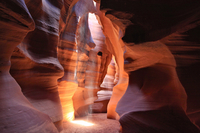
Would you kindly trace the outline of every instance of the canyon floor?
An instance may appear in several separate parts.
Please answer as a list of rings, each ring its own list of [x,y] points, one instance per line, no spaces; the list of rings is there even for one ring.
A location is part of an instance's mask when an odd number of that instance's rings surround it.
[[[118,121],[117,120],[107,119],[107,117],[106,113],[92,113],[94,114],[89,114],[89,115],[84,117],[80,117],[75,119],[74,122],[69,122],[65,121],[63,123],[64,130],[60,133],[120,133],[120,125]],[[88,122],[86,126],[77,123],[73,123],[76,122],[76,121],[80,122]]]

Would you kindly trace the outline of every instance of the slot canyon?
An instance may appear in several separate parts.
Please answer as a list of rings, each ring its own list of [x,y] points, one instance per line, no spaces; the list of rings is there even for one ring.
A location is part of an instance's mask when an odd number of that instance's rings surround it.
[[[0,133],[200,133],[200,0],[0,0]]]

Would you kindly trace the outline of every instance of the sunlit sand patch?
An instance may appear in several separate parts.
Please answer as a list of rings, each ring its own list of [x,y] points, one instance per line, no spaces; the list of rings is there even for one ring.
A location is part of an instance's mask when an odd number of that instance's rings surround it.
[[[75,120],[70,122],[72,123],[84,126],[93,126],[95,124],[82,120]]]

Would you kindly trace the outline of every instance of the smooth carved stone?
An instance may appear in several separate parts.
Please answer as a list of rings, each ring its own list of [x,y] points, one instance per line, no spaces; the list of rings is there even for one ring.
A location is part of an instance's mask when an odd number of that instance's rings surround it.
[[[68,22],[63,25],[65,25],[61,31],[60,35],[60,39],[58,47],[58,58],[60,62],[64,69],[64,76],[58,80],[58,88],[59,94],[61,101],[64,119],[66,121],[70,121],[74,119],[74,111],[73,102],[72,98],[78,86],[76,79],[77,56],[77,46],[75,40],[76,37],[75,36],[76,31],[78,22],[78,16],[76,16],[73,12],[68,18]]]
[[[110,90],[101,90],[97,92],[97,95],[98,99],[94,101],[94,105],[93,103],[90,107],[92,111],[92,113],[107,113],[107,108],[108,102],[109,102],[112,95],[112,91]]]
[[[199,48],[200,41],[199,36],[198,38],[200,31],[199,21],[195,21],[186,27],[184,27],[179,31],[163,39],[162,42],[168,46],[175,58],[177,63],[177,68],[176,68],[178,76],[187,93],[188,98],[187,99],[187,114],[191,121],[196,124],[199,128],[200,130],[200,103],[198,102],[200,99],[200,95],[199,88],[200,84],[198,80],[196,80],[200,78],[199,72],[200,74],[199,68],[200,62],[199,64],[200,58],[200,46]]]
[[[102,83],[107,71],[108,64],[110,63],[111,58],[111,54],[107,49],[107,47],[105,43],[105,37],[102,30],[102,26],[99,24],[95,14],[89,14],[89,25],[92,38],[93,39],[96,46],[94,49],[90,50],[89,55],[88,65],[87,65],[85,81],[85,88],[90,89],[94,89],[99,90],[100,88],[101,83]],[[103,103],[104,110],[105,110],[107,106],[106,102],[104,105]],[[96,93],[95,95],[92,97],[96,97]],[[91,105],[94,101],[90,103]],[[89,107],[92,108],[93,105]],[[92,111],[94,111],[93,108]],[[99,100],[99,97],[98,98]]]
[[[0,90],[1,95],[0,100],[1,98],[0,105],[1,103],[0,110],[0,119],[1,117],[0,126],[0,133],[27,132],[36,132],[45,133],[49,132],[56,133],[58,132],[48,115],[42,113],[35,109],[26,98],[22,93],[20,87],[13,77],[11,76],[9,72],[11,64],[10,61],[11,56],[14,49],[24,38],[29,31],[34,30],[34,23],[32,18],[23,0],[14,1],[10,0],[5,1],[0,1],[0,10],[1,14],[0,19],[0,47]]]
[[[188,123],[189,125],[183,128],[196,132],[199,132],[197,127],[194,126],[192,122],[188,119],[186,115],[187,99],[187,95],[184,88],[179,80],[176,70],[175,60],[173,56],[165,45],[158,41],[156,42],[147,42],[147,43],[130,46],[131,51],[127,53],[128,55],[125,54],[125,58],[127,57],[132,59],[131,61],[129,58],[129,63],[125,64],[125,68],[129,73],[129,85],[126,92],[120,100],[118,104],[116,109],[117,113],[121,116],[120,121],[122,125],[123,132],[129,132],[135,128],[136,132],[141,132],[142,128],[149,126],[149,130],[157,132],[158,129],[163,132],[176,132],[180,130],[179,123],[176,123],[177,126],[171,125],[171,120],[175,119],[184,123]],[[157,114],[155,112],[159,112],[159,119],[153,120],[152,117]],[[140,127],[130,127],[137,124],[137,120],[142,123]],[[145,125],[146,121],[152,120],[154,123],[153,125],[149,124]],[[166,108],[174,112],[174,114],[169,113],[165,113]],[[176,119],[172,116],[176,114],[178,116]],[[163,123],[163,121],[167,125],[161,125],[158,123]],[[135,114],[138,114],[142,114],[135,118]],[[127,125],[126,123],[130,120],[132,122]],[[148,117],[144,114],[149,114],[149,117]],[[169,119],[164,118],[168,116]],[[128,120],[127,117],[131,118]]]
[[[56,1],[48,0],[45,1],[41,0],[36,1],[32,0],[27,0],[26,4],[31,15],[35,23],[35,27],[34,31],[28,33],[21,44],[17,47],[21,50],[16,50],[12,58],[12,63],[11,74],[16,80],[22,88],[23,93],[31,103],[36,108],[42,112],[50,116],[51,119],[54,123],[58,130],[62,130],[62,124],[61,120],[63,119],[60,100],[58,92],[57,79],[63,75],[63,69],[59,62],[57,58],[57,46],[58,42],[59,28],[60,10],[63,4],[61,0]]]
[[[75,114],[76,117],[85,116],[89,114],[87,113],[91,113],[91,108],[90,110],[89,105],[93,104],[94,102],[97,98],[97,91],[99,90],[95,89],[90,89],[79,87],[78,87],[73,97],[72,96],[74,106]]]
[[[143,74],[140,73],[145,70],[140,68],[150,69],[149,66],[154,65],[158,60],[162,61],[165,65],[158,67],[156,67],[155,72],[159,70],[165,71],[166,67],[170,64],[170,59],[163,60],[165,53],[161,53],[156,56],[157,51],[152,51],[150,55],[147,51],[151,51],[148,50],[144,51],[144,49],[138,51],[136,44],[141,45],[141,43],[150,41],[155,40],[155,41],[165,37],[178,30],[184,30],[199,25],[198,23],[194,24],[194,22],[199,21],[200,8],[200,4],[198,0],[190,2],[190,4],[188,4],[189,1],[141,1],[134,0],[134,1],[125,0],[125,1],[115,0],[101,0],[101,9],[106,11],[106,15],[113,20],[113,16],[117,18],[117,22],[119,27],[123,29],[125,34],[123,40],[129,44],[126,45],[135,46],[129,54],[132,53],[132,57],[130,56],[126,58],[125,62],[126,62],[130,65],[125,65],[125,69],[128,71],[134,71],[131,73],[139,73],[135,76],[141,77],[139,76]],[[182,83],[185,83],[184,87],[186,86],[190,88],[188,92],[192,93],[191,85],[195,86],[192,80],[192,84],[188,82],[190,76],[186,76],[180,73],[181,70],[184,74],[182,65],[191,64],[194,60],[187,61],[188,56],[182,56],[183,53],[187,51],[192,51],[193,48],[189,45],[187,45],[191,42],[185,42],[187,48],[185,49],[180,47],[183,38],[188,38],[192,39],[193,44],[195,36],[191,37],[192,38],[188,37],[187,32],[186,34],[179,36],[173,35],[162,42],[170,41],[166,43],[168,44],[173,52],[174,51],[176,52],[174,54],[178,62],[178,67],[180,64],[181,68],[177,68],[178,72],[178,76],[177,75],[174,67],[168,68],[174,71],[171,76],[173,75],[177,78],[173,89],[184,88],[179,86],[175,86],[181,81],[177,80],[179,75],[182,79]],[[149,123],[147,119],[153,120],[151,116],[149,118],[145,116],[145,114],[139,118],[136,121],[130,117],[138,112],[130,112],[122,116],[121,122],[125,128],[124,128],[123,132],[131,132],[133,130],[137,132],[137,125],[133,126],[136,124],[140,125],[144,130],[139,132],[146,132],[144,127],[146,127],[149,125],[142,125],[144,122]],[[188,124],[183,125],[189,125],[183,128],[182,132],[188,132],[192,124],[188,119],[183,110],[186,110],[186,99],[184,100],[185,95],[184,93],[184,89],[181,89],[176,92],[182,95],[182,101],[176,100],[176,106],[182,106],[182,109],[180,108],[176,110],[174,106],[172,109],[180,118],[176,120],[182,121],[186,120]],[[143,79],[135,79],[129,82],[138,82],[132,86],[139,94],[143,91],[136,87],[142,84],[138,81],[143,81]],[[197,124],[199,120],[196,118],[200,115],[198,110],[194,111],[190,114],[194,114],[191,118],[193,117],[194,122]],[[165,112],[162,110],[157,111],[161,114],[157,124],[166,119],[162,116]],[[135,104],[140,105],[140,110],[144,107],[139,104],[142,98],[139,97]],[[175,97],[173,94],[173,90],[170,91],[168,97],[173,99]],[[130,108],[136,106],[129,104],[123,106],[123,107]],[[126,98],[124,97],[129,102],[128,97],[128,92],[130,92],[130,86],[127,91]],[[172,125],[170,125],[171,121],[163,121],[170,126],[175,127]],[[169,119],[174,119],[172,115],[168,113]],[[146,115],[150,115],[151,111],[145,111]],[[167,97],[163,97],[162,101],[164,104],[167,100],[163,100]],[[170,129],[166,132],[177,132]],[[192,126],[194,130],[190,130],[196,132],[197,131],[194,126]],[[158,104],[159,100],[155,100],[159,106],[163,104]],[[139,123],[138,120],[140,118],[143,123]],[[146,107],[149,108],[149,103],[146,103]],[[176,45],[179,47],[171,47],[171,45]],[[192,67],[194,71],[196,66],[197,64]],[[153,110],[153,115],[158,115]],[[173,101],[168,100],[169,105]],[[161,77],[157,79],[166,78],[167,77]],[[155,85],[160,84],[155,81]],[[119,106],[121,112],[123,108]],[[183,111],[182,115],[178,114]],[[189,70],[186,66],[185,69]],[[198,72],[197,69],[194,73]],[[140,58],[142,60],[136,60]],[[152,98],[148,101],[152,101]],[[129,123],[129,120],[133,122]],[[170,45],[169,44],[172,42],[174,42]],[[195,115],[197,116],[194,120]],[[129,97],[131,100],[131,95]],[[155,130],[151,132],[156,132]],[[173,62],[171,59],[171,63]],[[125,102],[121,102],[121,104]]]
[[[87,21],[89,11],[90,12],[94,12],[95,10],[93,1],[91,0],[87,1],[83,0],[66,1],[66,0],[64,2],[64,6],[61,11],[60,30],[60,42],[58,48],[58,56],[59,60],[64,68],[64,76],[58,80],[59,86],[59,91],[63,108],[65,119],[65,120],[69,121],[73,119],[74,117],[72,109],[73,108],[71,98],[74,94],[74,93],[77,89],[76,82],[78,82],[78,85],[84,87],[85,81],[85,72],[88,59],[88,51],[95,46],[91,40],[91,37]],[[69,94],[64,90],[67,89],[67,85],[71,86],[70,87]],[[79,107],[79,100],[78,103],[74,103],[75,107],[75,113],[78,105]],[[85,33],[86,35],[88,37],[85,37]],[[68,109],[65,107],[68,106]],[[79,98],[79,94],[78,92],[78,96]],[[81,105],[84,106],[85,104]],[[81,113],[81,111],[78,112]]]
[[[82,42],[78,39],[76,42],[76,34],[78,34],[79,36],[79,32],[82,27],[88,30],[88,26],[82,25],[78,27],[84,19],[82,18],[87,17],[86,13],[87,14],[90,9],[91,8],[84,8],[86,7],[90,7],[93,2],[91,1],[87,1],[91,4],[89,4],[84,0],[65,1],[67,0],[64,1],[64,6],[61,11],[60,30],[60,40],[58,48],[58,56],[59,60],[64,68],[64,76],[58,80],[59,87],[59,91],[61,99],[64,115],[64,119],[68,121],[73,120],[74,118],[74,109],[72,101],[72,97],[77,89],[77,85],[76,84],[78,78],[79,87],[81,83],[83,84],[82,80],[84,76],[80,73],[77,74],[77,70],[81,71],[80,67],[81,67],[85,64],[81,62],[85,59],[83,58],[86,57],[86,61],[87,61],[87,57],[88,56],[83,53],[80,54],[80,49],[78,54],[78,48],[77,41],[79,45]],[[70,96],[68,93],[66,89],[67,89],[67,85],[71,86],[70,91],[68,87],[68,90],[70,94]],[[82,41],[84,44],[84,37],[82,37],[83,41]],[[82,16],[81,22],[79,22]],[[80,63],[79,59],[80,60],[83,59]],[[85,5],[83,4],[87,4],[87,6]],[[83,69],[83,73],[84,75],[84,71]],[[85,31],[84,29],[83,32]]]
[[[87,1],[87,2],[84,0],[80,0],[74,5],[73,10],[77,17],[79,17],[79,19],[76,32],[76,36],[77,48],[78,52],[77,59],[77,80],[80,88],[85,86],[85,73],[87,65],[87,62],[89,58],[89,52],[93,47],[94,49],[95,45],[92,39],[88,23],[88,16],[89,12],[95,12],[94,4],[92,0]]]
[[[116,72],[115,63],[112,59],[110,63],[108,66],[106,75],[103,80],[102,84],[100,85],[101,89],[101,90],[97,92],[97,95],[98,99],[93,102],[95,103],[90,106],[92,110],[92,112],[97,113],[105,113],[107,112],[107,108],[108,102],[109,102],[112,95],[112,91],[114,86],[115,86],[116,82],[115,84],[115,76]]]
[[[100,85],[102,82],[107,70],[107,67],[111,59],[111,54],[108,52],[107,47],[105,43],[105,37],[103,34],[101,27],[98,22],[95,15],[93,14],[89,14],[89,20],[88,18],[89,23],[89,27],[91,34],[91,36],[96,46],[95,48],[89,51],[88,56],[87,58],[85,53],[84,54],[86,58],[80,57],[86,61],[84,62],[80,62],[79,60],[77,70],[78,72],[77,77],[80,78],[79,82],[79,86],[83,85],[84,87],[77,89],[82,89],[85,93],[85,91],[92,94],[88,94],[88,96],[83,99],[82,106],[80,103],[76,103],[77,100],[74,100],[74,105],[76,109],[77,107],[79,114],[79,116],[84,115],[85,115],[89,112],[88,107],[89,105],[94,103],[94,100],[98,99],[97,98],[97,92],[100,88]],[[74,96],[75,97],[79,97],[81,96],[76,96],[81,94],[81,90],[77,90],[77,91]],[[82,109],[83,112],[81,115],[80,113]],[[83,72],[79,75],[79,71]],[[80,84],[80,83],[84,83],[85,84]],[[85,73],[85,75],[82,74]]]
[[[125,64],[125,69],[129,74],[130,81],[129,82],[129,86],[125,94],[118,104],[117,111],[120,115],[122,115],[127,112],[153,110],[155,110],[160,107],[174,105],[182,107],[183,110],[186,110],[186,100],[187,96],[184,89],[179,80],[175,69],[176,65],[173,56],[165,45],[158,41],[156,42],[150,42],[142,44],[135,45],[131,47],[129,52],[125,53],[125,58],[131,58],[132,62]],[[129,101],[129,103],[123,105],[124,101]],[[126,105],[126,110],[122,108]]]
[[[77,34],[76,32],[77,42],[78,51],[77,60],[78,61],[77,68],[77,80],[80,88],[81,87],[85,87],[85,78],[87,66],[89,58],[89,53],[91,49],[95,47],[95,45],[92,39],[91,34],[88,23],[88,13],[81,17],[77,28]]]
[[[119,74],[117,68],[116,62],[112,59],[107,69],[107,73],[101,85],[101,90],[97,92],[97,94],[98,98],[91,107],[94,113],[95,112],[107,112],[108,109],[108,111],[109,113],[110,107],[108,108],[108,104],[112,95],[113,89],[115,85],[116,85],[119,80]],[[107,118],[111,118],[113,117],[109,117]],[[114,114],[116,114],[115,112]]]
[[[107,90],[112,90],[116,83],[115,84],[115,80],[116,70],[115,63],[112,59],[110,63],[108,66],[106,76],[105,76],[103,81],[100,87]]]
[[[190,119],[186,116],[185,112],[181,109],[176,107],[164,107],[157,110],[144,111],[136,112],[130,112],[122,116],[119,121],[122,126],[122,133],[132,133],[134,130],[134,133],[179,133],[177,132],[186,133],[190,132],[195,133],[199,133],[199,129],[193,125],[190,121]]]
[[[102,13],[99,8],[100,8],[100,6],[98,2],[96,5],[98,15],[101,23],[103,27],[103,31],[105,36],[106,36],[106,44],[108,48],[108,50],[112,53],[115,58],[115,59],[117,66],[117,73],[118,81],[114,87],[113,90],[113,94],[109,102],[107,112],[107,117],[113,119],[119,119],[119,115],[117,114],[115,110],[118,102],[125,92],[127,88],[128,84],[128,76],[126,72],[124,72],[124,61],[123,54],[125,50],[124,44],[121,38],[121,31],[119,27],[115,24],[110,21],[105,15],[105,13]]]
[[[59,81],[58,84],[58,88],[59,94],[61,101],[63,113],[64,121],[70,121],[74,120],[74,109],[73,102],[72,98],[78,86],[78,84],[77,83],[63,80],[61,81]]]
[[[108,104],[107,111],[107,118],[119,120],[120,117],[116,111],[116,106],[117,108],[118,103],[124,94],[128,86],[129,79],[128,74],[124,71],[122,76],[121,79],[122,80],[119,85],[119,82],[120,81],[118,80],[114,83],[118,83],[118,84],[116,84],[113,88],[113,90],[112,95]],[[118,78],[119,79],[119,76],[117,76]]]
[[[107,69],[112,57],[110,52],[108,51],[107,46],[105,43],[105,40],[106,38],[103,33],[102,26],[99,24],[95,14],[89,14],[89,20],[88,18],[89,24],[89,26],[91,34],[93,40],[96,45],[94,49],[90,50],[89,55],[88,63],[86,71],[85,84],[85,88],[92,89],[100,89],[100,86],[107,72]]]
[[[70,12],[69,16],[73,16],[72,15],[74,12],[77,18],[78,18],[78,22],[76,32],[77,53],[77,60],[76,75],[76,79],[78,83],[78,87],[73,97],[74,107],[75,111],[75,115],[78,116],[86,115],[88,112],[88,107],[89,103],[93,103],[94,100],[90,100],[92,99],[96,99],[96,96],[94,95],[96,92],[95,88],[94,90],[92,89],[91,91],[85,88],[86,72],[87,67],[89,58],[90,50],[95,47],[95,45],[92,39],[88,23],[88,16],[89,12],[95,12],[94,4],[92,0],[87,1],[83,0],[81,0],[74,4],[74,5]],[[91,93],[89,94],[84,94],[86,93]],[[84,91],[84,93],[81,92]]]

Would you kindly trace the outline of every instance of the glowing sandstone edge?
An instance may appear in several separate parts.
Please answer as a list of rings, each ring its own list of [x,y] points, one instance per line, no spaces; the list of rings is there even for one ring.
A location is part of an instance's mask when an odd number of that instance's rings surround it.
[[[117,114],[115,110],[118,102],[121,98],[125,92],[127,88],[128,84],[128,75],[124,70],[124,61],[123,54],[125,49],[124,48],[124,44],[120,36],[120,30],[115,24],[114,26],[110,19],[107,18],[104,13],[99,10],[100,5],[98,2],[96,5],[97,10],[97,14],[99,18],[99,23],[102,24],[103,28],[104,35],[106,36],[106,43],[109,51],[114,55],[117,66],[118,69],[117,69],[119,76],[119,80],[113,89],[113,93],[111,98],[108,104],[107,112],[107,116],[108,118],[117,119],[117,120],[119,119],[119,115]]]

